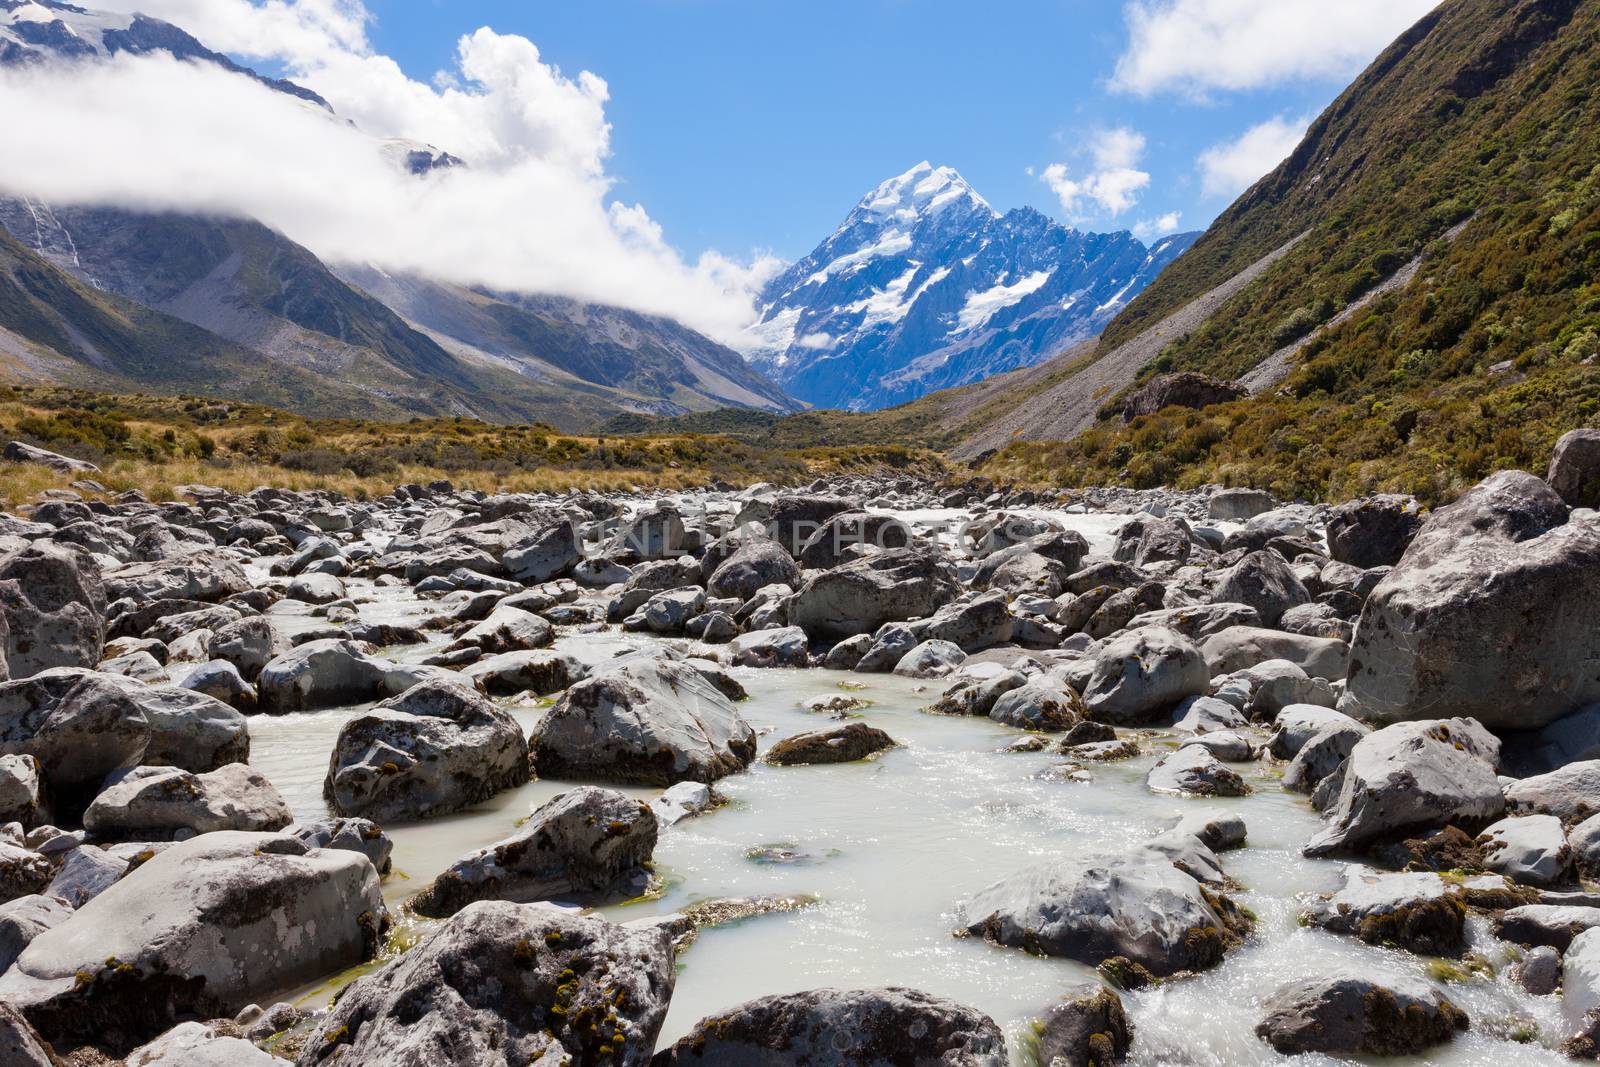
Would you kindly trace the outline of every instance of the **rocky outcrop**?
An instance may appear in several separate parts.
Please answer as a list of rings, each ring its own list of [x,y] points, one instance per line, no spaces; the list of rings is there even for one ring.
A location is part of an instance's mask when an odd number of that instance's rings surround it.
[[[458,811],[529,780],[528,747],[520,726],[510,714],[469,689],[444,681],[425,682],[346,721],[339,730],[323,791],[334,811],[346,816],[362,816],[384,823],[422,819]]]
[[[1128,395],[1122,406],[1122,418],[1127,423],[1138,417],[1153,414],[1169,407],[1202,408],[1241,399],[1249,395],[1248,390],[1239,383],[1222,380],[1194,372],[1180,372],[1158,375]]]
[[[536,901],[599,901],[623,888],[634,894],[643,886],[642,867],[649,862],[659,833],[656,817],[648,806],[612,790],[584,786],[562,794],[538,808],[514,836],[456,860],[414,899],[411,906],[420,914],[437,917],[451,915],[474,901],[490,899],[526,903]]]

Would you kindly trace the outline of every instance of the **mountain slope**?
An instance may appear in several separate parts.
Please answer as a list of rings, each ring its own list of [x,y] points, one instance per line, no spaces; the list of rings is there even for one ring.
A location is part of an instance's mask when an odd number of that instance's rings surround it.
[[[881,407],[1039,362],[1063,347],[1091,336],[1188,246],[1194,235],[1169,236],[1148,249],[1129,234],[1085,234],[1062,226],[1029,208],[998,214],[952,169],[923,163],[871,191],[817,249],[769,283],[761,296],[762,319],[751,331],[750,360],[799,397],[820,406],[863,410]]]
[[[1448,0],[1394,43],[1311,127],[1301,147],[1222,215],[1193,248],[1108,327],[1095,354],[1102,359],[1270,251],[1305,233],[1283,256],[1163,347],[1144,371],[1190,370],[1250,380],[1261,395],[1203,411],[1170,410],[1123,426],[1107,422],[1065,445],[1015,445],[995,463],[1014,474],[1093,481],[1119,477],[1140,484],[1221,479],[1265,485],[1287,495],[1346,496],[1381,487],[1444,500],[1497,467],[1540,467],[1557,435],[1577,425],[1594,425],[1600,409],[1600,6],[1600,0]]]
[[[734,405],[774,411],[791,411],[799,407],[793,398],[751,368],[738,354],[669,319],[557,297],[500,293],[466,288],[415,276],[390,274],[371,267],[343,267],[340,276],[379,299],[446,348],[497,362],[530,378],[566,383],[592,392],[601,402],[622,410],[668,414]]]

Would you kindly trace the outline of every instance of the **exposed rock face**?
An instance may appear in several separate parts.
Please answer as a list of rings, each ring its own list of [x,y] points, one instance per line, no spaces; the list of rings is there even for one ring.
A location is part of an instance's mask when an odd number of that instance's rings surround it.
[[[689,1034],[657,1056],[656,1067],[693,1067],[716,1064],[764,1064],[791,1067],[825,1063],[848,1067],[903,1067],[907,1064],[940,1064],[949,1067],[1005,1067],[1009,1063],[1003,1034],[992,1020],[977,1011],[916,990],[890,987],[868,990],[821,989],[754,1000],[699,1023]]]
[[[1366,569],[1397,564],[1424,522],[1417,501],[1410,497],[1394,495],[1377,495],[1360,500],[1344,503],[1335,508],[1328,522],[1327,533],[1330,553],[1335,561]]]
[[[1600,431],[1592,429],[1576,429],[1565,434],[1557,443],[1553,451],[1547,477],[1548,484],[1571,508],[1600,508]]]
[[[1510,471],[1494,475],[1430,516],[1403,559],[1367,599],[1355,637],[1342,710],[1380,723],[1432,717],[1441,710],[1475,718],[1494,729],[1534,729],[1600,698],[1600,616],[1592,608],[1600,594],[1600,518],[1568,518],[1567,506],[1544,482],[1526,473]]]
[[[958,588],[948,564],[929,552],[912,549],[886,551],[840,565],[808,580],[789,602],[789,622],[803,628],[813,639],[837,640],[857,634],[874,632],[884,623],[929,617],[957,594]]]
[[[628,1067],[646,1067],[663,1023],[676,979],[671,936],[664,927],[637,929],[548,907],[481,901],[464,908],[421,944],[379,971],[356,980],[344,992],[308,1041],[298,1062],[303,1067],[335,1063],[344,1067],[395,1067],[404,1063],[437,1067],[606,1062]]]
[[[893,740],[887,733],[862,723],[851,723],[831,730],[798,734],[780,741],[771,748],[765,757],[768,763],[784,766],[854,762],[896,746]]]
[[[313,850],[283,835],[224,832],[201,836],[161,852],[77,911],[72,918],[35,938],[0,982],[0,999],[19,1008],[48,1041],[70,1047],[85,1043],[123,1051],[155,1036],[183,1018],[230,1016],[255,999],[330,974],[374,955],[386,917],[376,872],[366,857],[349,851]]]
[[[1170,710],[1186,697],[1204,694],[1210,678],[1204,657],[1192,642],[1168,628],[1153,626],[1130,631],[1113,638],[1097,654],[1082,698],[1091,716],[1116,725],[1131,725],[1147,722]]]
[[[438,917],[453,914],[475,900],[495,899],[523,903],[546,900],[600,900],[640,875],[642,865],[650,860],[659,833],[656,817],[648,806],[613,790],[584,786],[561,794],[537,809],[515,835],[492,846],[467,854],[447,868],[412,903],[420,914]]]
[[[241,764],[231,764],[200,776],[177,768],[140,767],[117,776],[95,798],[83,815],[84,826],[103,840],[163,840],[185,831],[197,834],[228,830],[266,832],[281,830],[292,822],[292,814],[276,789],[260,772]]]
[[[364,816],[382,823],[420,819],[458,811],[529,780],[528,746],[519,725],[510,714],[470,690],[445,681],[427,681],[343,723],[336,741],[323,791],[330,804],[339,814]]]
[[[86,554],[64,545],[40,541],[0,559],[0,614],[4,619],[4,654],[11,678],[22,679],[54,667],[94,668],[100,661],[105,637],[106,593],[97,565]]]
[[[1194,372],[1180,372],[1157,375],[1145,385],[1130,393],[1124,402],[1122,412],[1124,422],[1130,422],[1137,417],[1154,414],[1168,407],[1200,408],[1241,399],[1249,395],[1248,390],[1239,383],[1225,381]]]
[[[1353,747],[1347,762],[1341,791],[1330,813],[1330,825],[1306,844],[1307,855],[1322,855],[1341,850],[1358,851],[1383,837],[1402,831],[1429,829],[1455,822],[1481,825],[1500,815],[1506,803],[1495,770],[1498,763],[1499,742],[1470,718],[1396,724],[1366,735]]]
[[[965,908],[964,932],[1035,953],[1068,958],[1093,966],[1115,957],[1125,957],[1161,977],[1183,970],[1203,970],[1215,966],[1251,925],[1228,898],[1207,888],[1160,850],[1140,847],[1111,858],[1060,861],[1036,866],[1004,879],[977,894]],[[1198,855],[1205,866],[1221,870],[1214,855],[1197,838],[1184,837],[1184,850]]]
[[[1284,1056],[1316,1052],[1385,1056],[1413,1055],[1452,1039],[1456,1032],[1469,1028],[1468,1016],[1425,981],[1403,976],[1384,976],[1381,983],[1371,977],[1350,975],[1319,978],[1284,987],[1267,1000],[1265,1016],[1257,1028],[1258,1034]]]
[[[39,763],[35,756],[20,754],[0,755],[0,825],[16,822],[27,828],[33,826],[41,814],[43,802]]]
[[[744,768],[756,757],[756,734],[721,691],[690,666],[664,659],[638,658],[606,669],[571,687],[550,711],[532,739],[533,760],[540,776],[548,778],[576,777],[665,786],[688,780],[708,783]]]

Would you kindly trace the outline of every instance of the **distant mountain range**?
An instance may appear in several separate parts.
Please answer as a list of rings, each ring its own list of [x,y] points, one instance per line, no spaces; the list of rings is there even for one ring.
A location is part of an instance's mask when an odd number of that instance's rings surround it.
[[[793,394],[815,406],[869,411],[911,400],[935,390],[975,382],[998,373],[1032,366],[1095,334],[1197,238],[1195,233],[1164,237],[1149,248],[1128,233],[1092,234],[1065,227],[1030,207],[999,214],[953,169],[923,163],[869,192],[818,248],[774,279],[761,294],[761,319],[752,329],[746,358]]]
[[[618,413],[673,415],[733,406],[787,413],[803,406],[727,348],[667,318],[550,296],[489,292],[413,276],[395,276],[370,266],[328,265],[284,235],[252,220],[60,205],[13,197],[0,205],[0,362],[12,376],[112,389],[153,388],[263,401],[318,415],[347,414],[356,403],[364,415],[466,415],[497,421],[544,421],[568,430],[584,429]],[[290,82],[265,78],[212,51],[176,26],[143,16],[96,13],[54,0],[0,0],[0,65],[82,61],[119,54],[161,52],[256,79],[337,120],[322,97]],[[413,173],[468,164],[431,145],[388,139],[380,145],[396,166]]]

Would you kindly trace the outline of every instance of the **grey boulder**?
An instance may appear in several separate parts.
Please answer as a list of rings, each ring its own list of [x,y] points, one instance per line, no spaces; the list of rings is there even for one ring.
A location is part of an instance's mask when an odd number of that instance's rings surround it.
[[[176,768],[138,767],[114,777],[89,805],[83,816],[84,827],[103,840],[167,840],[183,832],[203,834],[219,831],[277,831],[294,821],[285,801],[271,783],[258,771],[243,764],[231,764],[201,775]]]
[[[1317,1052],[1379,1056],[1413,1055],[1447,1041],[1469,1026],[1468,1016],[1426,981],[1402,975],[1382,976],[1382,981],[1368,975],[1333,975],[1291,984],[1268,997],[1257,1034],[1283,1056]]]
[[[1082,696],[1086,707],[1093,718],[1117,725],[1131,725],[1149,722],[1187,698],[1205,693],[1210,677],[1200,650],[1190,641],[1168,628],[1152,626],[1130,631],[1113,638],[1097,652]]]

